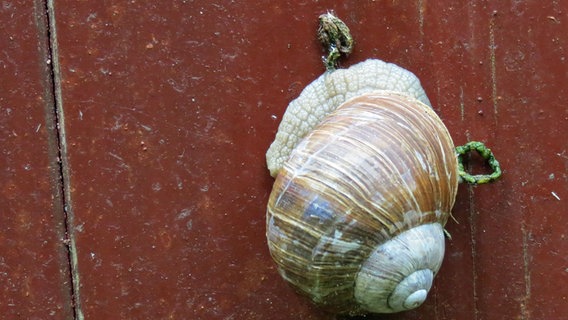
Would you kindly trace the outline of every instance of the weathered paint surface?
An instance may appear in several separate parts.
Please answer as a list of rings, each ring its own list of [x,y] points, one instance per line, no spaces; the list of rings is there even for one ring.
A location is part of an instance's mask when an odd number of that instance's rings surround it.
[[[457,145],[473,139],[485,142],[496,154],[505,173],[495,184],[474,187],[461,185],[453,214],[459,224],[450,221],[447,227],[452,236],[444,261],[428,302],[415,311],[371,319],[553,319],[568,314],[567,210],[568,128],[567,90],[568,6],[557,1],[447,1],[305,2],[290,6],[271,1],[250,4],[173,1],[168,3],[135,1],[87,2],[52,0],[49,18],[40,0],[31,9],[21,1],[6,2],[0,9],[3,26],[0,50],[0,123],[3,166],[1,173],[0,270],[2,314],[25,318],[72,318],[72,310],[88,319],[126,318],[257,319],[336,319],[310,305],[281,280],[268,253],[265,238],[265,207],[272,182],[263,160],[287,103],[323,71],[322,51],[315,37],[318,15],[332,9],[348,24],[356,41],[354,53],[340,63],[345,66],[373,57],[399,64],[419,76],[435,109],[446,124]],[[51,33],[51,50],[57,50],[55,92],[51,85],[48,38]],[[66,252],[64,202],[68,207],[72,254]],[[75,280],[75,304],[71,303],[71,278]],[[57,134],[64,152],[60,168]],[[61,108],[57,114],[53,98],[57,92]],[[69,273],[69,255],[78,262]],[[55,22],[56,29],[46,29],[48,18]],[[60,119],[60,131],[55,130],[55,118]],[[474,170],[485,170],[473,161]]]

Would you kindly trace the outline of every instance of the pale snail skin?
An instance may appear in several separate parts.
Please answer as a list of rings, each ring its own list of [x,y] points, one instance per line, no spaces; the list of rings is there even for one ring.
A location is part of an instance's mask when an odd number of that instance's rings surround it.
[[[298,98],[290,103],[274,141],[267,153],[267,166],[276,178],[267,208],[267,237],[270,251],[282,277],[315,302],[334,312],[352,314],[397,312],[414,308],[422,304],[442,263],[444,252],[444,228],[454,203],[458,185],[457,162],[451,137],[442,122],[429,106],[429,102],[417,78],[411,73],[395,65],[376,60],[367,60],[350,68],[326,73],[305,88]]]

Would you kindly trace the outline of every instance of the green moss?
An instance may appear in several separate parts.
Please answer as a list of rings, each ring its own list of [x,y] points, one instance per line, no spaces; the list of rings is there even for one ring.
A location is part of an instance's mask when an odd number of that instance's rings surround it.
[[[464,145],[456,147],[456,151],[458,155],[458,172],[463,181],[472,184],[483,184],[495,181],[502,175],[502,173],[499,162],[496,159],[490,149],[486,147],[483,143],[475,141],[470,141]],[[465,170],[464,161],[464,156],[473,150],[477,151],[479,155],[485,159],[493,171],[491,174],[472,175]]]

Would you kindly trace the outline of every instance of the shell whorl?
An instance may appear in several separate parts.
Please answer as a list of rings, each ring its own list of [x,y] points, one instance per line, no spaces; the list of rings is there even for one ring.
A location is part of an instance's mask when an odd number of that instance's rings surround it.
[[[433,223],[415,227],[403,232],[392,239],[377,247],[364,262],[357,276],[355,283],[355,299],[366,310],[377,313],[392,313],[416,308],[424,302],[431,287],[434,276],[438,271],[442,263],[445,248],[444,241],[443,227],[438,223]]]
[[[359,272],[375,257],[378,249],[411,229],[425,225],[445,225],[455,200],[458,182],[456,160],[453,143],[446,128],[432,109],[412,97],[390,92],[373,92],[363,94],[344,103],[329,115],[294,148],[277,177],[269,201],[267,212],[267,236],[271,255],[279,266],[279,273],[292,284],[318,304],[327,306],[332,311],[353,314],[379,310],[362,297],[365,290],[360,289],[375,281]],[[412,284],[398,286],[398,291],[411,290],[403,299],[394,300],[388,304],[391,309],[396,305],[416,306],[420,304],[429,288],[427,284],[413,291]],[[433,277],[440,265],[437,261],[437,267],[403,268],[405,277],[423,269],[431,270]],[[440,252],[439,241],[433,241],[437,248],[417,251]],[[420,272],[411,277],[429,279],[427,272]],[[428,237],[441,239],[441,253],[443,257],[443,235]]]

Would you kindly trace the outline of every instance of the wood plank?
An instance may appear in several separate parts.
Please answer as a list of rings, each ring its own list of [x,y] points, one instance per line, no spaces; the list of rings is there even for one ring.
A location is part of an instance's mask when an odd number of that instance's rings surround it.
[[[0,298],[0,313],[4,319],[73,319],[73,314],[68,256],[65,240],[65,219],[61,189],[60,167],[58,162],[57,133],[55,122],[55,108],[51,78],[46,9],[44,1],[12,1],[3,3],[0,12],[2,27],[0,39],[0,134],[0,144],[2,167],[0,174]]]
[[[444,119],[457,145],[472,139],[485,141],[499,157],[506,172],[501,182],[481,187],[461,186],[453,214],[460,223],[449,222],[448,229],[454,238],[449,242],[445,261],[429,300],[420,309],[396,315],[366,318],[387,319],[526,319],[553,318],[568,313],[567,292],[565,214],[567,152],[566,99],[566,9],[557,3],[498,1],[456,3],[452,1],[407,1],[347,2],[339,7],[329,0],[290,6],[270,2],[245,5],[173,2],[167,5],[115,0],[111,5],[61,0],[55,2],[61,66],[63,108],[66,125],[71,196],[80,280],[80,305],[85,318],[121,318],[334,319],[300,297],[279,278],[265,244],[264,211],[272,181],[265,168],[264,155],[287,103],[299,94],[302,88],[324,71],[320,59],[322,51],[314,36],[318,15],[333,8],[349,25],[356,40],[356,51],[341,65],[346,66],[374,56],[410,69],[420,77],[438,113]]]

